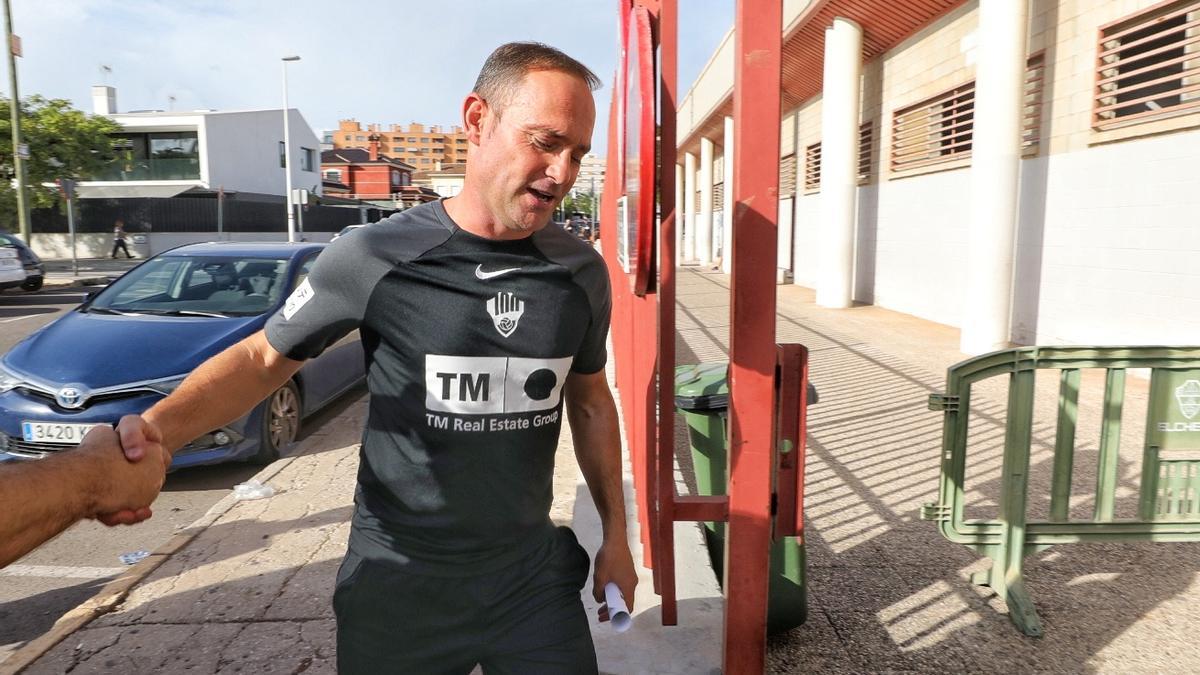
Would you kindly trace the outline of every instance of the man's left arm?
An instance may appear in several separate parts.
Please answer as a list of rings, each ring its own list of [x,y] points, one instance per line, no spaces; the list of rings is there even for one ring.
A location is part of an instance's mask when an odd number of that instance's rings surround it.
[[[638,579],[627,537],[620,438],[616,407],[603,370],[591,374],[569,373],[566,384],[566,409],[579,465],[601,518],[603,542],[595,557],[593,584],[593,596],[597,602],[604,603],[604,585],[612,580],[620,589],[631,612],[634,604],[634,593]],[[601,607],[600,620],[608,620],[606,607]]]

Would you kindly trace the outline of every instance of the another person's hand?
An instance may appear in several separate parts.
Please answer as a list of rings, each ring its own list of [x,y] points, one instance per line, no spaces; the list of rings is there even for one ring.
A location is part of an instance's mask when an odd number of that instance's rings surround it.
[[[627,541],[623,538],[614,540],[606,540],[595,556],[593,583],[593,597],[601,605],[598,611],[598,617],[601,623],[610,619],[605,598],[604,586],[609,582],[615,582],[620,590],[631,615],[634,608],[634,596],[638,580],[638,576]]]
[[[105,508],[96,509],[94,517],[105,525],[112,526],[121,524],[130,525],[146,520],[153,515],[149,506],[160,489],[172,457],[162,444],[162,436],[157,428],[139,416],[127,415],[121,419],[115,432],[105,429],[100,434],[107,440],[112,439],[117,450],[124,453],[116,457],[123,461],[123,466],[114,466],[111,471],[112,477],[124,477],[132,482],[135,475],[144,482],[139,486],[144,489],[153,484],[153,492],[147,500],[128,500],[124,503],[108,503]],[[85,437],[85,446],[89,439]]]

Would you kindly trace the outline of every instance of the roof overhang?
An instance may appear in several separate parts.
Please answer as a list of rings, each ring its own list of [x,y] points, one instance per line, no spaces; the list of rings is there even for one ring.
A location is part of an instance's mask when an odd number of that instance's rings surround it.
[[[851,19],[861,27],[863,32],[863,62],[867,63],[893,48],[943,15],[964,4],[965,0],[838,0],[813,0],[782,35],[781,66],[781,104],[783,111],[790,111],[822,92],[825,29],[837,18]],[[698,153],[700,137],[707,137],[720,144],[723,137],[724,116],[733,115],[732,94],[731,90],[678,146],[678,153],[690,152]]]

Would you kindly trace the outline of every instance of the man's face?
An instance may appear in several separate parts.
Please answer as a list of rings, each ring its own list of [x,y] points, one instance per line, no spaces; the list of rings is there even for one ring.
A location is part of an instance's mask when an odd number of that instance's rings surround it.
[[[481,119],[478,145],[469,161],[469,170],[478,181],[485,201],[494,219],[510,230],[528,232],[539,230],[548,223],[555,209],[574,184],[582,158],[589,150],[595,115],[594,99],[586,84],[580,78],[558,71],[534,71],[529,73],[500,111],[488,106]]]

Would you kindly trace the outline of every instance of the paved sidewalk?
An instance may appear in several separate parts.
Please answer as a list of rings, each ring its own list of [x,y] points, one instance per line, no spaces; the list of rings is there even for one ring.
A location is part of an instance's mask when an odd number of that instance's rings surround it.
[[[129,259],[122,257],[117,259],[107,258],[79,258],[75,261],[68,259],[42,259],[45,266],[45,282],[47,286],[76,285],[94,286],[107,284],[109,280],[118,277],[145,259],[141,258]]]

